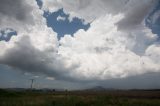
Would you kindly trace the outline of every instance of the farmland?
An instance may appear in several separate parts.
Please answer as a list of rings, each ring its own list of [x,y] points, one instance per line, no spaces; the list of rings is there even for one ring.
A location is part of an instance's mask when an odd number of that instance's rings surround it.
[[[28,91],[18,92],[14,91],[0,90],[0,106],[160,106],[160,91],[158,90],[148,90],[150,91],[144,90],[120,90],[102,91],[74,91],[48,92],[32,91]]]

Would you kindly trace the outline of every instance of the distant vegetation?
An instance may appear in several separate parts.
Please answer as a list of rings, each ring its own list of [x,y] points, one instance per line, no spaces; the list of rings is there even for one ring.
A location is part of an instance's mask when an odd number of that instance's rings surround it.
[[[124,91],[117,90],[109,91],[75,91],[70,92],[68,91],[54,92],[50,92],[30,91],[26,91],[20,92],[4,90],[1,89],[0,92],[0,106],[160,106],[160,91],[156,90],[148,91],[136,91],[138,90]]]

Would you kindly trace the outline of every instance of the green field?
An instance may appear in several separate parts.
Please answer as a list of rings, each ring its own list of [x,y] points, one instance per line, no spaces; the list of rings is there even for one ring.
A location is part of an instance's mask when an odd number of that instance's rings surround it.
[[[12,91],[0,90],[0,106],[160,106],[160,91],[102,91],[97,92],[95,91],[82,91],[62,92],[38,92],[32,91],[18,92]]]

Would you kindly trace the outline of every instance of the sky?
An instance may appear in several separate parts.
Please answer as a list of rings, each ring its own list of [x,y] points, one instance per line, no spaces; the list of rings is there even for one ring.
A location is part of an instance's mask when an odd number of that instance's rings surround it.
[[[69,15],[65,14],[63,11],[63,9],[59,9],[58,11],[52,13],[46,12],[45,11],[43,16],[46,18],[47,22],[47,26],[52,28],[56,33],[57,31],[58,37],[57,35],[58,39],[59,39],[65,35],[65,34],[69,34],[73,35],[74,33],[80,29],[82,29],[87,30],[89,27],[89,23],[87,24],[83,24],[83,20],[80,19],[75,17],[71,22],[68,19]]]
[[[35,79],[34,88],[45,88],[68,89],[83,89],[98,86],[102,86],[107,88],[124,89],[155,89],[160,88],[160,42],[160,0],[81,0],[13,0],[0,0],[0,46],[1,50],[0,55],[0,88],[30,88],[31,79]]]

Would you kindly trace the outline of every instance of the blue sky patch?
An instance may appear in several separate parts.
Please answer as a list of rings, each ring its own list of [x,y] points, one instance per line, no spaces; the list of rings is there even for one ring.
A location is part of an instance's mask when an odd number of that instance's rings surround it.
[[[41,10],[43,4],[42,0],[36,0],[37,4]]]
[[[90,24],[83,24],[83,20],[82,20],[78,18],[72,18],[74,19],[70,22],[68,18],[69,16],[69,15],[64,13],[63,10],[64,9],[60,9],[57,11],[52,13],[48,12],[44,12],[44,17],[46,18],[48,27],[51,27],[54,31],[58,33],[58,38],[60,38],[64,36],[65,34],[69,34],[73,35],[74,33],[80,29],[82,29],[87,30],[90,26]],[[61,17],[63,19],[58,20],[57,21],[57,17]]]
[[[0,41],[4,41],[2,40],[7,41],[9,41],[10,40],[12,36],[16,36],[17,34],[18,33],[14,30],[9,28],[5,28],[7,29],[0,30]]]
[[[146,20],[146,25],[150,28],[151,28],[153,33],[158,34],[160,37],[160,14],[159,16],[160,10],[160,0],[159,2],[155,8],[153,10],[148,16]]]
[[[68,18],[69,16],[69,14],[65,14],[63,10],[64,9],[59,9],[58,11],[51,13],[48,11],[44,11],[43,17],[44,16],[46,18],[47,22],[47,26],[52,28],[54,31],[58,33],[58,39],[59,39],[65,35],[65,34],[69,34],[72,35],[77,31],[80,29],[82,29],[87,30],[90,26],[89,22],[88,24],[84,24],[83,22],[84,20],[77,18],[76,17],[70,22]],[[43,4],[43,1],[41,0],[35,0],[37,1],[37,5],[39,6],[40,10]],[[59,17],[60,17],[58,21],[57,18]]]

